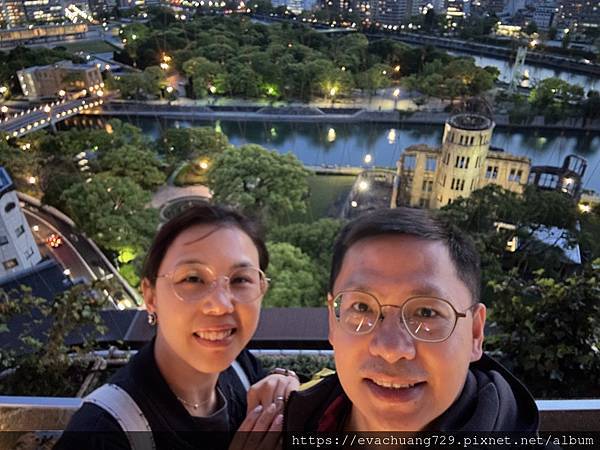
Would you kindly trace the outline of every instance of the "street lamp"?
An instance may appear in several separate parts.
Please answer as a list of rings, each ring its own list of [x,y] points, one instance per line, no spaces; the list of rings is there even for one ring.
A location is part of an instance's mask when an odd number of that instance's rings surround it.
[[[331,97],[331,105],[333,108],[334,104],[334,100],[337,90],[335,87],[332,87],[329,92],[329,93]]]
[[[393,91],[394,103],[394,110],[398,109],[397,108],[397,106],[398,98],[400,94],[400,90],[401,89],[397,88]]]
[[[367,153],[364,158],[365,165],[366,164],[370,164],[372,161],[372,155],[368,153]]]
[[[359,182],[358,187],[359,191],[364,191],[368,190],[369,186],[369,183],[366,181],[364,180]]]

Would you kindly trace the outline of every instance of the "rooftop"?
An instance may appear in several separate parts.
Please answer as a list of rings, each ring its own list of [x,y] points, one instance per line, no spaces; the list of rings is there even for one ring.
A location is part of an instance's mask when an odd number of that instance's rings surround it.
[[[490,119],[484,116],[476,114],[465,113],[463,114],[458,114],[453,116],[448,119],[447,123],[455,128],[472,131],[485,130],[491,128],[493,125],[493,121]]]
[[[13,188],[13,184],[12,180],[10,176],[4,167],[0,166],[0,195],[1,195],[10,190]]]

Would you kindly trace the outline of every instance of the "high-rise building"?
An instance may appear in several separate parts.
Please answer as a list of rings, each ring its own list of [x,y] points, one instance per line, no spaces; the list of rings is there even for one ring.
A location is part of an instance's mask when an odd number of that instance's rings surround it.
[[[559,9],[555,1],[551,0],[547,1],[537,2],[535,6],[535,11],[534,11],[532,20],[535,22],[539,29],[544,30],[548,30],[553,24],[556,16],[559,11]]]
[[[371,0],[371,8],[373,12],[373,20],[384,24],[395,25],[400,24],[405,19],[409,18],[412,14],[412,0]]]
[[[27,18],[28,22],[62,22],[65,18],[65,5],[64,0],[22,0]]]
[[[1,0],[0,19],[0,25],[9,29],[20,25],[26,22],[27,17],[25,11],[24,5],[22,0]]]
[[[5,168],[0,167],[0,281],[13,276],[24,270],[33,267],[42,260],[36,243],[20,206],[13,182]]]

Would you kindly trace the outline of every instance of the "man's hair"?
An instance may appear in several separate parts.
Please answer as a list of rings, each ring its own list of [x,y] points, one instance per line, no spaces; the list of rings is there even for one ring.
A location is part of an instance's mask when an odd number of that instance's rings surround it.
[[[379,235],[406,235],[413,236],[427,240],[442,242],[448,248],[450,257],[454,264],[457,275],[464,283],[471,293],[473,302],[479,302],[481,278],[480,258],[473,240],[455,226],[442,219],[437,215],[426,210],[402,207],[393,209],[384,209],[362,215],[346,224],[339,234],[334,245],[329,285],[329,291],[333,294],[333,287],[342,265],[346,253],[351,246],[361,240]],[[410,260],[405,263],[410,264]]]
[[[266,271],[269,261],[269,255],[265,244],[263,231],[261,225],[257,222],[228,207],[208,204],[199,204],[189,208],[163,225],[155,237],[146,256],[142,271],[142,277],[148,279],[154,286],[160,266],[168,249],[176,238],[183,232],[189,228],[198,225],[215,225],[223,227],[232,227],[237,228],[249,236],[256,247],[258,252],[260,270]]]

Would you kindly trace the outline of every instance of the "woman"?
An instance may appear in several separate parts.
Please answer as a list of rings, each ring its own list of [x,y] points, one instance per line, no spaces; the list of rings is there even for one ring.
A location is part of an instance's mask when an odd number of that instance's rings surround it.
[[[109,380],[111,392],[94,393],[74,416],[55,449],[127,449],[152,447],[168,449],[208,448],[226,448],[234,431],[281,431],[283,403],[291,391],[298,387],[297,377],[290,371],[276,369],[277,373],[265,376],[259,364],[245,348],[257,328],[261,301],[268,287],[268,280],[264,274],[268,264],[268,253],[257,224],[236,212],[219,206],[201,205],[189,209],[163,226],[155,238],[144,263],[142,289],[150,324],[156,327],[156,337]],[[235,447],[256,446],[256,441],[246,443],[238,436]],[[124,433],[123,429],[151,429],[153,433]],[[241,433],[255,441],[263,433]],[[242,381],[245,376],[252,385],[247,394]],[[135,419],[139,425],[126,425]],[[237,360],[237,372],[231,365]],[[147,420],[140,425],[139,416]],[[269,439],[277,433],[268,433]]]

